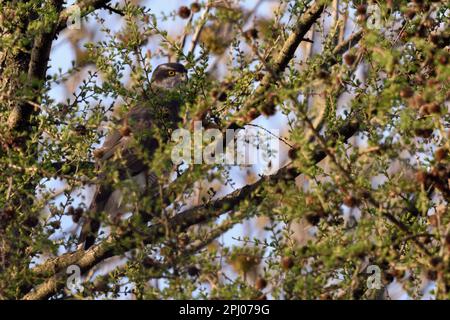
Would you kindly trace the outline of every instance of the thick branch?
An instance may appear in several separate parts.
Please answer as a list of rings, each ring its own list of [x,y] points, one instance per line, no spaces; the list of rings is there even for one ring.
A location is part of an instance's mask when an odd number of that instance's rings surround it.
[[[104,8],[111,0],[81,0],[68,8],[62,10],[63,1],[59,0],[53,0],[53,4],[59,14],[59,18],[49,32],[43,32],[35,37],[28,67],[28,82],[33,84],[35,80],[43,81],[46,74],[51,48],[53,40],[58,33],[66,27],[70,18],[79,13],[81,18],[98,9]],[[27,126],[30,118],[35,109],[30,103],[22,103],[12,109],[8,121],[8,126],[12,129],[23,128]]]
[[[38,35],[35,40],[33,48],[31,54],[31,60],[29,65],[28,76],[29,79],[44,79],[46,73],[47,67],[47,63],[49,59],[52,42],[56,32],[56,25],[48,32],[44,32]],[[64,1],[58,0],[54,0],[53,3],[57,12],[61,11]]]
[[[325,5],[320,3],[314,3],[298,20],[291,35],[287,38],[277,56],[273,60],[271,64],[271,71],[264,76],[259,86],[255,91],[252,98],[244,105],[243,109],[247,110],[260,104],[265,98],[265,94],[270,85],[276,82],[275,77],[279,77],[285,70],[289,62],[293,57],[301,41],[312,26],[319,18],[325,7]]]
[[[266,95],[265,94],[270,84],[272,83],[277,79],[273,79],[272,73],[267,73],[263,79],[260,85],[253,95],[254,98],[249,100],[244,106],[242,110],[248,110],[253,107],[261,106],[265,103],[269,103],[265,99]],[[333,56],[329,59],[328,63],[333,64],[337,63],[338,59],[336,57],[340,56],[359,42],[363,35],[363,31],[358,31],[350,36],[347,40],[337,46],[333,51]]]
[[[33,83],[36,81],[43,81],[45,78],[53,40],[56,32],[57,23],[55,22],[48,32],[41,32],[35,37],[28,66],[28,72],[27,77],[28,83]],[[8,119],[8,124],[9,128],[14,129],[28,125],[29,118],[34,112],[38,112],[31,103],[24,102],[17,105],[12,110]],[[59,0],[53,0],[52,3],[57,13],[60,13],[62,9],[63,1]]]

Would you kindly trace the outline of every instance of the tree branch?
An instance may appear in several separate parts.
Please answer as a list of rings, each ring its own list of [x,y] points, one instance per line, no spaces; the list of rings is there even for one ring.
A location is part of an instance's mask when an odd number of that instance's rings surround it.
[[[59,18],[49,32],[44,32],[37,35],[34,41],[30,59],[28,66],[28,82],[32,83],[36,80],[44,80],[46,73],[52,44],[53,40],[58,33],[67,27],[68,19],[75,13],[75,9],[79,9],[80,14],[80,18],[83,17],[96,10],[105,7],[111,0],[81,0],[68,8],[62,10],[63,1],[59,0],[53,0],[52,2],[59,14]],[[12,109],[7,121],[8,127],[14,130],[28,125],[30,116],[35,112],[35,108],[30,103],[21,103]]]
[[[253,97],[243,106],[243,110],[248,110],[251,108],[261,104],[265,98],[265,94],[270,85],[277,81],[275,77],[279,77],[293,57],[300,43],[312,26],[320,17],[325,7],[325,5],[320,2],[312,5],[298,20],[291,35],[286,40],[277,56],[273,60],[271,64],[271,71],[264,76],[259,86],[252,95]]]
[[[28,84],[36,81],[43,81],[45,78],[53,40],[56,33],[56,22],[48,32],[42,32],[37,35],[34,40],[29,62],[27,79]],[[8,128],[13,129],[27,125],[30,117],[34,112],[38,112],[32,103],[23,102],[25,103],[20,103],[13,108],[8,119]],[[52,3],[58,15],[61,12],[64,1],[60,0],[53,0]]]
[[[204,26],[207,21],[208,16],[210,8],[210,3],[208,2],[200,18],[200,20],[198,25],[193,36],[192,37],[191,43],[187,53],[186,56],[193,54],[196,47],[201,34]],[[181,48],[183,49],[183,45]]]

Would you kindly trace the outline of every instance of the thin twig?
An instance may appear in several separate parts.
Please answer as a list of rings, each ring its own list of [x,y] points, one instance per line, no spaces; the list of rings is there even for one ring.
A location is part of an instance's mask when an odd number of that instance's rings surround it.
[[[209,1],[206,5],[204,10],[200,18],[199,24],[198,25],[192,38],[190,46],[188,51],[186,55],[188,57],[192,54],[193,54],[196,47],[202,31],[204,26],[206,23],[208,16],[211,4]]]
[[[109,11],[117,14],[121,16],[125,16],[124,12],[121,10],[114,8],[107,4],[105,4],[101,7],[108,10],[109,10]]]

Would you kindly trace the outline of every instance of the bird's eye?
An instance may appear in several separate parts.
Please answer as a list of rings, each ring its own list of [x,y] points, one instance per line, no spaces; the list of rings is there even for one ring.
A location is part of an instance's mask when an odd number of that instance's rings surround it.
[[[169,72],[168,70],[168,75],[170,76],[174,76],[175,75],[175,71],[170,70]]]

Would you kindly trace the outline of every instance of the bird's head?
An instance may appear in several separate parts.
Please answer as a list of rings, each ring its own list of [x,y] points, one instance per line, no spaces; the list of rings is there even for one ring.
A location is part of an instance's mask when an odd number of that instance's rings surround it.
[[[153,73],[152,78],[152,87],[169,90],[177,88],[185,84],[188,79],[187,75],[187,71],[183,65],[179,63],[165,63],[157,66]]]

